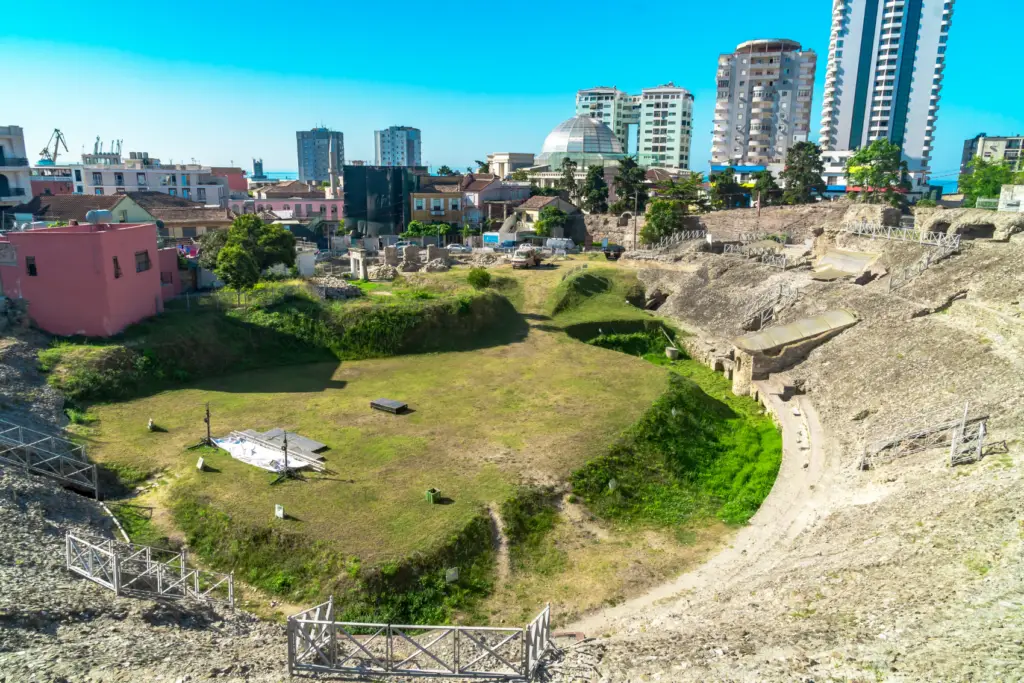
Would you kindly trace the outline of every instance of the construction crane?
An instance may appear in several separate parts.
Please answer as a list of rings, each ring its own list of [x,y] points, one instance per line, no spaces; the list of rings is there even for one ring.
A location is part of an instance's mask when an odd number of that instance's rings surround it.
[[[60,145],[64,147],[65,152],[68,152],[65,138],[61,130],[55,128],[48,143],[40,153],[41,158],[55,164],[58,157]],[[51,153],[50,148],[51,144],[53,148]]]

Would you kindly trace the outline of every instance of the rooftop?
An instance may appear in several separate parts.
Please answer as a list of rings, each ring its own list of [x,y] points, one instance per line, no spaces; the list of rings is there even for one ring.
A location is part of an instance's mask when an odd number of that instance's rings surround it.
[[[537,210],[542,208],[557,201],[560,198],[556,196],[547,196],[537,195],[529,198],[516,208],[528,210]]]
[[[839,331],[858,323],[857,316],[846,310],[840,309],[823,313],[812,317],[800,319],[787,324],[773,327],[737,337],[733,342],[736,347],[750,353],[766,353],[832,331]]]
[[[120,195],[43,195],[35,197],[27,202],[12,208],[11,213],[31,214],[36,219],[48,221],[68,221],[73,220],[84,221],[87,213],[92,210],[112,210],[124,197]]]

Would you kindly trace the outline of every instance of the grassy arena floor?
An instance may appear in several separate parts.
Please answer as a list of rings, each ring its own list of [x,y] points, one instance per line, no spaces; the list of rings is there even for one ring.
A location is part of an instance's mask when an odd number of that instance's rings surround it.
[[[532,327],[527,339],[519,343],[467,352],[431,354],[278,368],[219,378],[129,402],[92,407],[97,423],[88,430],[91,455],[100,462],[147,472],[164,471],[175,484],[193,486],[217,508],[239,519],[266,524],[331,542],[339,552],[359,558],[365,564],[400,558],[415,550],[424,550],[463,526],[484,505],[504,499],[517,483],[557,483],[587,459],[601,453],[621,430],[636,420],[666,386],[665,371],[636,358],[575,342],[552,325],[543,311],[549,291],[560,281],[562,268],[524,272],[496,271],[519,280],[532,279],[519,298]],[[205,454],[213,473],[195,471],[196,454],[185,449],[201,437],[203,403],[210,402],[214,436],[248,428],[262,430],[280,426],[327,443],[326,461],[335,474],[271,487],[273,475],[238,462],[221,453]],[[369,401],[383,396],[407,401],[415,412],[401,417],[369,410]],[[433,507],[424,503],[424,491],[434,485],[455,502]],[[292,521],[273,519],[274,503],[283,504]],[[146,423],[151,416],[166,432],[147,432]],[[444,275],[464,278],[465,270]]]

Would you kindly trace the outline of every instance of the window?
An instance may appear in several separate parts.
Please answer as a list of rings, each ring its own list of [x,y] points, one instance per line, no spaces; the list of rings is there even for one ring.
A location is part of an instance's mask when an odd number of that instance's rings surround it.
[[[98,172],[92,172],[92,185],[102,185],[102,173]]]
[[[177,192],[175,188],[170,188],[168,191],[169,196],[177,196]]]
[[[113,262],[114,278],[117,279],[122,277],[122,272],[117,255],[112,257]]]
[[[313,205],[311,204],[306,204],[305,207],[305,212],[307,216],[311,216],[313,212],[313,208],[312,210]]]
[[[206,188],[197,188],[197,200],[205,202],[206,200]]]
[[[336,217],[338,212],[338,208],[337,204],[332,204],[331,207],[331,215]]]
[[[120,186],[124,186],[124,174],[119,172],[115,172],[114,177],[115,175],[115,185]]]
[[[26,256],[26,262],[27,274],[30,276],[37,276],[37,268],[35,258],[34,256]]]
[[[320,205],[319,206],[319,212],[322,216],[326,214],[326,205],[322,204]]]
[[[181,178],[182,180],[181,184],[184,186],[185,185],[189,185],[189,174],[182,174]]]
[[[414,210],[419,211],[423,211],[425,208],[425,203],[423,198],[414,198]]]
[[[286,211],[290,210],[290,205],[288,204],[284,204],[282,210]]]
[[[137,173],[137,183],[139,186],[143,186],[147,185],[147,178],[145,173]]]
[[[75,172],[75,181],[78,182],[82,182],[82,174],[80,169],[75,169],[74,174]]]
[[[188,188],[183,188],[182,191],[182,196],[185,198],[190,198],[190,189]]]
[[[457,212],[460,208],[460,199],[456,198],[452,198],[450,201],[450,209]]]
[[[135,258],[136,272],[139,273],[150,270],[151,266],[148,249],[143,251],[135,252]]]
[[[94,193],[96,195],[103,195],[104,193],[103,189],[102,187],[99,187],[95,188]]]
[[[438,211],[443,210],[443,203],[442,205],[443,200],[439,198],[431,198],[431,211]]]
[[[182,227],[182,238],[195,238],[197,235],[197,227]]]

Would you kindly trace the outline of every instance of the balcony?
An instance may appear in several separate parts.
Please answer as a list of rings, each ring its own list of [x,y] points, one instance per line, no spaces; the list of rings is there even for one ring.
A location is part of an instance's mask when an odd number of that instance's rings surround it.
[[[26,167],[30,164],[28,158],[14,157],[10,157],[0,156],[0,167]]]
[[[430,210],[430,214],[433,216],[443,216],[445,215],[445,211],[446,210],[434,208]]]
[[[23,188],[9,188],[5,190],[0,190],[0,200],[3,200],[11,198],[18,198],[26,196],[26,190]]]

